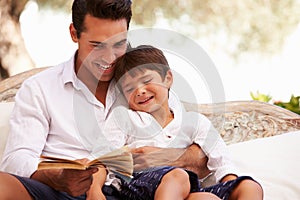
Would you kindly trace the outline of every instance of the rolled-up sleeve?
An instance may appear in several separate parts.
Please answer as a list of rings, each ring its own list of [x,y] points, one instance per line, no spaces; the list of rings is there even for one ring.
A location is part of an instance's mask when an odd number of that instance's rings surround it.
[[[231,161],[230,156],[225,143],[218,132],[213,126],[211,122],[203,115],[199,115],[198,130],[196,131],[197,135],[195,137],[195,143],[199,144],[204,152],[208,156],[208,161],[207,165],[209,169],[213,172],[217,182],[219,182],[225,175],[232,174],[237,174],[237,170]]]

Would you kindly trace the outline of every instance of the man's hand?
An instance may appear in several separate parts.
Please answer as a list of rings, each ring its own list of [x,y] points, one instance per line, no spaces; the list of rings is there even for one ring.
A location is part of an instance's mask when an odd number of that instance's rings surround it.
[[[138,148],[132,150],[134,161],[134,167],[136,171],[143,170],[141,169],[157,166],[164,166],[169,165],[184,168],[192,171],[197,174],[199,178],[203,178],[207,176],[210,172],[207,166],[207,158],[199,146],[194,144],[185,149],[175,148],[163,148],[151,147],[147,146]]]
[[[145,147],[141,147],[134,149],[132,149],[131,153],[132,153],[134,161],[134,170],[137,171],[144,170],[142,169],[158,166],[164,166],[169,165],[176,160],[184,153],[185,149],[173,148],[162,148],[147,146],[143,146]]]
[[[208,159],[207,157],[202,150],[197,144],[193,144],[186,148],[184,152],[179,159],[176,160],[170,165],[180,167],[190,170],[197,174],[200,179],[204,178],[210,174],[211,172],[207,167],[207,163]]]
[[[90,168],[92,169],[82,170],[66,169],[62,169],[40,170],[36,171],[31,177],[31,178],[41,182],[48,185],[53,188],[59,191],[63,191],[68,193],[69,195],[74,196],[79,196],[83,194],[87,191],[88,191],[92,183],[93,179],[93,174],[97,172],[99,170],[96,168]],[[80,161],[84,162],[87,162],[87,159],[83,159]]]

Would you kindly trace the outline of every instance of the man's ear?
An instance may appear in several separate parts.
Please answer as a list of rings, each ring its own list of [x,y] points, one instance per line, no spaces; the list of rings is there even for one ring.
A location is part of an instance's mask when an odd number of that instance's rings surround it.
[[[72,22],[69,27],[70,34],[73,41],[73,42],[77,43],[78,41],[77,32]]]
[[[165,77],[165,81],[164,81],[167,87],[170,89],[173,83],[173,75],[171,71],[172,70],[168,70]]]

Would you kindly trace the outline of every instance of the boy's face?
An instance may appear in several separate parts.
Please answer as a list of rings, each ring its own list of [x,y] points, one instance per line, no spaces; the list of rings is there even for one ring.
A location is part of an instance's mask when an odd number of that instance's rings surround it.
[[[173,79],[171,71],[168,71],[166,76],[163,81],[161,77],[158,72],[151,70],[146,70],[143,72],[139,70],[133,78],[127,72],[122,79],[121,84],[123,93],[128,102],[130,108],[137,111],[141,111],[146,112],[151,114],[159,109],[164,108],[168,108],[168,96],[169,88],[171,87]]]
[[[92,78],[101,81],[110,81],[114,74],[114,70],[111,66],[111,63],[118,57],[124,54],[126,50],[127,46],[127,23],[126,19],[117,20],[115,21],[108,19],[101,19],[88,15],[86,15],[84,23],[86,28],[81,34],[80,38],[77,38],[76,31],[72,25],[70,27],[71,34],[73,41],[78,43],[78,53],[76,61],[76,71],[80,77],[87,79],[91,79]]]

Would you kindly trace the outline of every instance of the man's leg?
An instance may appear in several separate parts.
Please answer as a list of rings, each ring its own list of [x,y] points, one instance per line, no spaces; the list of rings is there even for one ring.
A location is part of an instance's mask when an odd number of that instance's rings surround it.
[[[69,200],[83,200],[87,197],[84,194],[80,196],[76,197],[73,197],[64,192],[60,192],[55,190],[47,185],[35,180],[29,178],[23,177],[18,176],[0,172],[0,199],[3,200],[7,200],[11,199],[16,200],[30,200],[34,199],[43,200],[51,200],[55,199],[64,200],[64,199]]]
[[[0,172],[0,199],[3,200],[11,200],[9,199],[16,200],[32,200],[32,198],[26,189],[20,181],[15,177],[11,175],[6,173]]]

